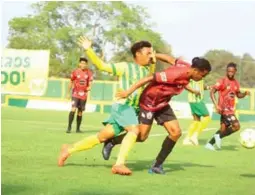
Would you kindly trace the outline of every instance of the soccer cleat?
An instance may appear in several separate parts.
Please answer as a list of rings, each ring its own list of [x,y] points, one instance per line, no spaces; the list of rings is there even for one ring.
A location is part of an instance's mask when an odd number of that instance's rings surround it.
[[[209,143],[208,142],[205,146],[205,148],[211,150],[212,151],[216,151],[213,145]]]
[[[83,131],[82,131],[78,129],[77,131],[76,129],[76,133],[83,133]]]
[[[221,149],[221,139],[219,134],[215,134],[214,136],[215,140],[215,143],[218,149]]]
[[[148,172],[148,173],[152,174],[156,173],[154,174],[159,174],[164,175],[165,173],[163,169],[162,165],[158,167],[151,167]]]
[[[199,144],[197,136],[193,136],[190,138],[190,142],[192,142],[192,144],[198,146]]]
[[[68,127],[66,133],[71,133],[71,127]]]
[[[65,143],[65,145],[63,145],[61,150],[60,155],[58,159],[58,166],[60,167],[64,166],[64,164],[66,160],[70,155],[70,153],[68,151],[68,147]]]
[[[152,166],[151,167],[148,171],[148,173],[152,174],[156,173],[154,174],[161,174],[162,175],[166,173],[164,172],[162,164],[161,165],[156,167],[155,165],[156,161],[154,161]]]
[[[114,174],[125,175],[131,175],[132,173],[132,171],[124,165],[113,165],[112,169],[112,173]]]
[[[102,150],[102,153],[104,160],[108,160],[110,157],[112,149],[114,146],[114,144],[110,141],[107,142],[106,143],[105,141],[104,146]]]
[[[183,145],[192,145],[193,144],[189,138],[187,136],[183,141]]]

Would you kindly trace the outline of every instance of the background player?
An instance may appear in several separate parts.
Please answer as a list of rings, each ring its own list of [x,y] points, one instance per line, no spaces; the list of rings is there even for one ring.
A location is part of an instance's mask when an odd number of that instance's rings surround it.
[[[76,110],[78,109],[77,114],[77,121],[76,132],[79,133],[81,132],[80,127],[82,120],[82,114],[85,109],[88,91],[90,91],[92,82],[93,80],[93,75],[92,71],[88,69],[88,61],[85,57],[81,57],[79,61],[79,68],[75,69],[71,74],[70,82],[68,86],[67,95],[68,100],[70,96],[70,93],[72,93],[72,106],[71,110],[69,114],[69,118],[68,127],[66,133],[70,133],[71,132],[72,124]]]
[[[235,75],[237,71],[236,64],[231,62],[227,65],[226,76],[218,81],[212,88],[210,94],[215,107],[217,112],[221,115],[221,125],[220,130],[217,131],[210,141],[206,144],[206,148],[211,150],[215,150],[214,146],[213,146],[216,142],[216,145],[220,150],[221,146],[221,139],[232,134],[240,129],[240,124],[238,120],[235,115],[235,97],[242,98],[243,98],[247,95],[250,95],[250,91],[240,92],[240,86],[238,82],[235,78]],[[217,93],[218,91],[218,104],[215,97],[215,95],[216,91]]]
[[[208,110],[203,100],[204,98],[204,90],[206,90],[210,89],[210,87],[204,85],[204,79],[197,81],[191,80],[189,86],[191,88],[196,91],[197,91],[197,93],[191,92],[189,91],[188,95],[188,99],[191,110],[191,112],[193,116],[193,121],[190,126],[187,135],[183,141],[184,146],[185,145],[189,145],[191,144],[198,145],[198,136],[208,125],[210,121],[210,118]],[[203,117],[202,119],[201,121],[201,117]]]

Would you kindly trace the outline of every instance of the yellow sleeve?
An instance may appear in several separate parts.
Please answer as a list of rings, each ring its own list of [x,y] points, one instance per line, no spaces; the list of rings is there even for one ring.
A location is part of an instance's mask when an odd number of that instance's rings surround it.
[[[127,66],[127,64],[126,62],[114,63],[106,63],[101,60],[90,47],[89,49],[85,51],[85,52],[90,60],[91,60],[92,64],[96,66],[98,69],[98,70],[107,72],[113,74],[115,76],[120,76],[124,73]]]

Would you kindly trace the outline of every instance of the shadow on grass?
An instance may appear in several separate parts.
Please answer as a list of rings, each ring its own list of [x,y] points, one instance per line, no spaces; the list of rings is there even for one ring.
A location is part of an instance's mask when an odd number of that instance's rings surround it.
[[[211,168],[216,167],[212,165],[208,165],[193,163],[186,162],[174,163],[171,162],[169,163],[164,164],[164,170],[167,172],[182,171],[186,169],[186,168],[193,167],[207,168]],[[151,167],[152,163],[152,161],[140,160],[136,161],[128,161],[127,166],[133,171],[142,171],[147,170]],[[85,164],[87,163],[82,164],[68,163],[64,166],[78,166],[83,167],[81,166],[88,167],[105,167],[111,169],[112,167],[112,165],[106,164]]]
[[[96,190],[94,191],[90,190],[92,191],[88,191],[88,189],[73,189],[67,192],[65,192],[65,194],[76,195],[123,195],[123,194],[127,195],[131,195],[133,193],[126,193],[128,192],[123,193],[121,190],[121,189],[116,188],[116,190],[120,191],[119,192],[113,191],[107,191],[107,189],[104,189],[104,191],[96,191]]]
[[[238,151],[239,150],[237,146],[238,145],[229,145],[225,146],[222,146],[222,150],[234,151]]]
[[[100,131],[98,130],[81,130],[81,132],[77,133],[76,132],[76,130],[73,130],[69,133],[66,133],[66,130],[65,131],[66,134],[83,134],[84,135],[85,134],[86,136],[86,133],[97,133]]]
[[[27,191],[30,189],[27,187],[22,185],[8,184],[2,184],[1,187],[1,194],[17,194],[21,193],[25,191]]]
[[[240,176],[248,178],[255,178],[255,174],[241,174]]]
[[[110,189],[108,192],[105,188],[103,192],[98,190],[84,189],[80,188],[78,189],[70,189],[63,194],[72,195],[112,195],[122,195],[123,193],[121,190],[122,189],[115,188],[116,190],[120,190],[119,191],[112,191],[113,189]],[[1,194],[7,195],[20,194],[35,194],[34,189],[32,191],[32,188],[29,189],[28,187],[21,185],[3,184],[2,185],[1,190]],[[43,191],[45,190],[39,190],[38,194],[59,194],[55,192],[48,189],[45,189],[46,192]],[[131,193],[129,193],[125,192],[125,195],[131,195]],[[33,191],[32,193],[30,192]]]
[[[209,139],[199,139],[199,145],[202,146],[206,145],[208,143]]]
[[[221,150],[236,151],[238,151],[238,146],[236,145],[223,145]],[[199,139],[199,143],[201,147],[202,145],[203,147],[208,143],[209,139]],[[214,146],[217,150],[217,147],[215,145]]]
[[[207,165],[194,163],[184,162],[175,163],[171,162],[167,162],[169,163],[165,163],[163,167],[164,167],[165,172],[183,171],[187,169],[185,168],[193,167],[210,168],[216,167],[212,165]],[[136,161],[136,163],[132,163],[132,160],[131,163],[129,161],[128,166],[134,171],[140,171],[147,170],[151,167],[152,163],[152,161]]]

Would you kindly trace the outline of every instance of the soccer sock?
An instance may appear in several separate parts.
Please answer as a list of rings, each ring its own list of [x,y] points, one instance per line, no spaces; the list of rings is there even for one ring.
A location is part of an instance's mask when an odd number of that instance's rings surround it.
[[[120,147],[120,151],[118,155],[117,162],[116,160],[116,165],[122,165],[124,164],[129,152],[132,148],[136,141],[137,137],[136,133],[132,132],[128,132],[124,139],[123,139],[122,143]]]
[[[113,145],[117,145],[122,143],[123,140],[127,134],[128,133],[124,133],[124,134],[119,135],[109,140]]]
[[[176,142],[171,139],[167,136],[164,141],[162,145],[161,151],[159,153],[156,159],[156,162],[154,166],[157,167],[159,167],[165,160],[169,154],[170,154],[176,143]]]
[[[212,146],[213,145],[215,144],[215,140],[214,135],[209,142]],[[220,130],[219,130],[214,134],[220,134]]]
[[[189,127],[188,133],[187,136],[188,137],[190,138],[197,129],[199,122],[200,121],[193,121]]]
[[[122,133],[124,134],[121,134],[107,141],[107,143],[110,142],[114,145],[118,145],[122,143],[123,140],[127,133]],[[141,141],[138,137],[136,141],[137,142],[144,142],[142,141]]]
[[[225,137],[230,135],[231,134],[235,132],[236,131],[233,131],[232,127],[228,127],[225,131],[221,131],[219,130],[214,134],[219,134],[219,135],[221,139]],[[215,142],[215,140],[214,135],[211,140],[208,142],[213,145]]]
[[[220,133],[220,138],[223,138],[228,136],[235,132],[236,131],[233,131],[232,127],[229,127],[225,130],[227,131],[221,132]]]
[[[212,119],[208,116],[204,117],[200,123],[198,125],[198,130],[197,131],[199,135],[208,125],[211,120]]]
[[[70,154],[74,154],[73,153],[78,151],[87,150],[91,148],[100,143],[100,142],[97,135],[93,135],[88,137],[80,141],[75,143],[72,147],[68,149],[68,151]]]
[[[77,115],[76,121],[77,119],[77,124],[76,131],[79,130],[80,130],[81,120],[82,122],[82,116]]]
[[[68,127],[71,127],[72,123],[74,118],[75,112],[72,112],[72,110],[69,114],[69,120]]]

